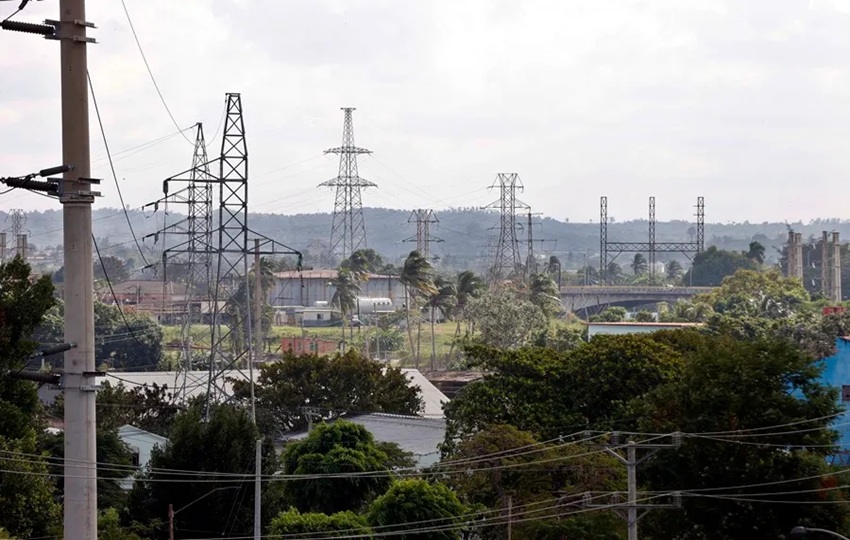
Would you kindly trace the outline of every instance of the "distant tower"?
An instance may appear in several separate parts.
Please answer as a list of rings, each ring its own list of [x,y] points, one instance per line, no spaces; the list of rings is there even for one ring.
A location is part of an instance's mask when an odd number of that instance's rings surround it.
[[[833,304],[839,304],[842,300],[841,267],[840,239],[839,232],[832,232],[832,246],[831,269],[832,273],[831,278],[831,294],[830,298]]]
[[[517,173],[499,173],[496,179],[489,189],[498,187],[500,191],[500,199],[485,208],[498,208],[500,215],[500,222],[492,256],[492,263],[489,279],[494,282],[515,277],[518,271],[522,271],[522,261],[517,234],[517,217],[516,212],[518,208],[528,208],[525,204],[517,199],[517,191],[522,191],[523,187]]]
[[[788,233],[787,252],[787,267],[786,276],[790,278],[803,279],[802,235],[790,229]]]
[[[319,187],[336,187],[336,193],[329,250],[332,254],[344,259],[356,250],[367,247],[366,235],[362,207],[361,189],[378,186],[373,183],[358,176],[357,154],[371,154],[370,150],[355,146],[352,114],[355,108],[341,108],[344,112],[344,124],[342,146],[325,150],[325,154],[340,154],[338,177],[322,183]]]
[[[26,215],[22,209],[12,209],[7,216],[6,221],[9,224],[6,230],[10,234],[15,246],[11,257],[19,255],[26,260],[27,257],[27,245],[28,241],[27,236],[28,231],[25,227],[27,219]],[[4,260],[7,254],[4,246],[3,253]],[[3,240],[5,247],[6,242],[5,234]]]
[[[405,239],[404,242],[416,242],[417,250],[424,258],[428,259],[430,252],[430,244],[443,242],[443,240],[430,234],[430,224],[440,223],[433,211],[429,209],[417,209],[412,212],[407,223],[416,223],[416,235]]]
[[[821,250],[821,292],[826,298],[831,299],[833,295],[832,292],[832,247],[829,238],[829,233],[826,231],[822,231]]]

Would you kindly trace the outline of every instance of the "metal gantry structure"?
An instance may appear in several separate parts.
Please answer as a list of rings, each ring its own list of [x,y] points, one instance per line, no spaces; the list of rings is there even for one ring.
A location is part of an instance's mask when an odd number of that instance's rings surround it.
[[[330,255],[345,259],[355,251],[368,247],[362,208],[362,189],[378,186],[374,183],[359,177],[357,156],[361,154],[371,154],[370,150],[356,146],[354,140],[353,114],[354,108],[342,108],[344,115],[342,146],[326,149],[324,154],[336,154],[340,156],[338,176],[319,185],[319,187],[327,187],[336,188],[336,192],[329,248]]]
[[[167,200],[185,202],[189,208],[186,239],[177,244],[164,246],[162,255],[163,281],[168,279],[168,259],[186,257],[196,262],[203,261],[210,269],[206,287],[208,294],[210,344],[207,385],[207,415],[210,402],[216,400],[223,387],[222,373],[246,363],[252,373],[256,350],[252,337],[254,322],[251,308],[252,288],[256,288],[249,278],[249,255],[253,255],[256,261],[262,255],[293,255],[297,257],[297,268],[301,268],[302,256],[300,252],[250,229],[248,223],[248,156],[241,97],[239,93],[227,93],[220,157],[205,161],[205,145],[196,144],[192,168],[163,181],[165,197],[152,205],[156,207]],[[185,196],[175,200],[169,192],[171,183],[186,184]],[[239,344],[237,348],[225,346],[227,342],[243,325],[246,330],[245,339],[229,341]],[[238,301],[247,305],[239,306],[237,320],[229,320],[225,309]],[[186,388],[185,374],[192,365],[180,365],[184,380],[177,383],[178,388]],[[217,221],[213,224],[213,210],[216,184],[218,199]],[[239,300],[240,284],[245,284]],[[221,327],[227,322],[227,331]],[[259,291],[253,294],[258,300]]]
[[[705,210],[704,197],[698,197],[696,207],[696,231],[695,238],[686,242],[656,242],[656,230],[655,197],[649,197],[648,242],[629,242],[611,241],[608,237],[608,199],[604,195],[600,199],[600,278],[603,282],[607,282],[607,273],[609,264],[615,260],[617,256],[623,253],[647,253],[650,273],[654,275],[657,253],[680,253],[691,259],[693,254],[701,253],[705,248]]]
[[[437,237],[431,234],[430,230],[432,224],[438,224],[439,220],[433,210],[429,209],[415,209],[406,222],[416,224],[416,234],[403,240],[403,242],[416,243],[416,250],[424,257],[428,259],[430,255],[430,247],[431,243],[442,243],[443,239]]]
[[[492,247],[489,281],[495,282],[516,277],[523,273],[523,263],[517,233],[517,210],[530,208],[517,198],[517,192],[522,192],[524,188],[517,173],[499,173],[494,182],[488,189],[499,189],[500,196],[498,200],[483,208],[498,209],[500,216],[499,226],[492,228],[499,231],[495,234],[495,240]]]

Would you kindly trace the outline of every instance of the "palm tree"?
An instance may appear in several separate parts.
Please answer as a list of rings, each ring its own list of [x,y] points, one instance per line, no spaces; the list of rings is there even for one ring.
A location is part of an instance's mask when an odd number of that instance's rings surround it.
[[[357,295],[360,290],[360,286],[349,271],[340,268],[336,277],[329,282],[335,289],[331,302],[332,306],[336,307],[340,310],[342,318],[342,328],[343,352],[345,352],[345,329],[348,324],[349,314],[356,308],[357,302]],[[353,340],[353,328],[351,331],[351,337]]]
[[[561,306],[559,292],[555,283],[550,276],[543,274],[532,274],[529,279],[528,289],[529,297],[529,301],[541,309],[547,318],[552,316],[557,313]]]
[[[407,329],[411,353],[414,357],[416,370],[419,368],[419,358],[418,349],[414,347],[410,317],[411,306],[416,304],[417,296],[427,297],[435,292],[432,275],[433,270],[429,262],[419,252],[414,250],[407,257],[401,270],[399,278],[405,289],[407,300],[405,304]]]
[[[637,276],[641,275],[647,272],[648,268],[647,262],[645,258],[642,254],[638,253],[634,255],[634,256],[631,266],[634,275]]]
[[[609,284],[618,284],[622,282],[623,278],[623,271],[621,266],[613,261],[608,263],[607,270],[607,276]]]
[[[668,280],[674,282],[680,280],[684,273],[683,268],[679,262],[675,260],[672,260],[666,264],[666,275]]]
[[[431,343],[431,370],[436,371],[435,320],[438,312],[441,312],[447,320],[452,314],[452,310],[457,304],[457,290],[455,284],[438,275],[434,280],[435,292],[428,297],[428,305],[430,309]]]
[[[561,263],[558,257],[552,254],[544,267],[544,271],[549,274],[554,276],[559,285],[561,281]]]
[[[470,301],[481,296],[485,288],[485,284],[482,278],[471,271],[461,271],[457,276],[455,288],[456,292],[456,310],[458,313],[456,331],[450,347],[449,356],[451,356],[456,343],[460,336],[461,330],[461,319],[468,320],[467,309]]]
[[[373,260],[377,256],[373,250],[357,250],[341,263],[340,268],[350,272],[355,281],[362,283],[368,279],[368,275],[375,270]]]

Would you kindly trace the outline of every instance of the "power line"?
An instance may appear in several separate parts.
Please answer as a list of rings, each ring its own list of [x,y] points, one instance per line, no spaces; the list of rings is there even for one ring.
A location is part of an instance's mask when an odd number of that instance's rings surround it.
[[[180,126],[175,119],[161,91],[152,71],[147,59],[128,10],[126,4],[125,0],[120,0],[127,20],[136,44],[142,58],[147,71],[159,97],[162,104],[172,122],[178,130],[181,130]],[[180,132],[185,140],[191,144],[193,144],[191,140],[181,131]]]
[[[146,266],[148,263],[134,230],[126,207],[117,177],[111,155],[109,151],[109,147],[92,82],[89,72],[87,70],[86,74],[92,97],[92,102],[95,109],[97,119],[102,138],[109,162],[113,178],[125,218],[130,231],[138,251]]]
[[[120,303],[115,293],[105,265],[100,255],[100,252],[94,235],[92,234],[91,238],[106,281],[114,301],[118,309],[122,319],[128,331],[137,344],[144,348],[145,346],[138,338],[131,328],[130,324],[125,315]]]

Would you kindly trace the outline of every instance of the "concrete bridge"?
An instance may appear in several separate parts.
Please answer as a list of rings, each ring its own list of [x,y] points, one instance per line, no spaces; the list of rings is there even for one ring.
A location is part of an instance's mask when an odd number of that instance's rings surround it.
[[[710,292],[713,288],[709,287],[644,286],[601,286],[566,286],[561,288],[561,299],[565,309],[570,312],[582,312],[586,314],[594,314],[609,306],[619,306],[631,308],[646,304],[665,302],[672,304],[678,300],[689,299],[698,294]]]

